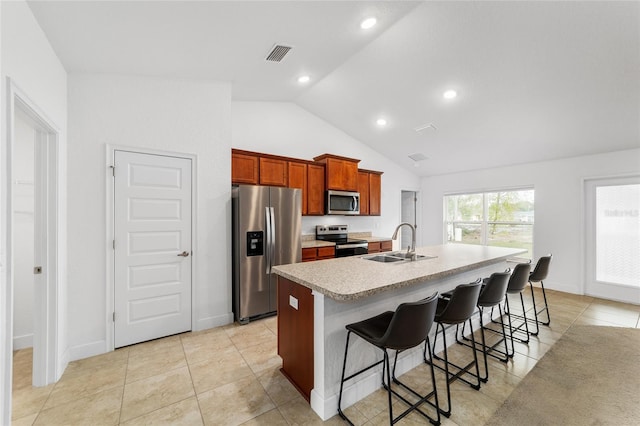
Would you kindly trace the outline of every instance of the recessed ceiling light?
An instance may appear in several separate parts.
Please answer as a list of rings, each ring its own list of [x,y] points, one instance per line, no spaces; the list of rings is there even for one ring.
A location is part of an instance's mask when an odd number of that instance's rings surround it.
[[[303,75],[299,77],[298,80],[299,83],[304,84],[308,83],[310,80],[310,76],[306,75]]]
[[[443,97],[446,99],[453,99],[457,97],[457,92],[454,90],[448,90],[443,93]]]
[[[370,17],[362,21],[360,25],[361,29],[369,29],[373,27],[377,23],[377,19],[374,17]]]
[[[387,125],[387,120],[383,118],[379,118],[376,120],[376,124],[381,127],[383,127]]]

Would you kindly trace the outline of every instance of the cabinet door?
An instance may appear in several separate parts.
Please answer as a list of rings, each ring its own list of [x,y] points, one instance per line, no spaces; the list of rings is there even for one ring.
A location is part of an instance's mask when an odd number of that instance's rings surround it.
[[[325,192],[325,167],[322,165],[312,164],[308,164],[307,167],[307,215],[324,215],[325,201],[324,202]]]
[[[392,241],[390,240],[380,241],[380,250],[383,252],[392,250]]]
[[[381,215],[381,174],[371,173],[369,175],[369,215]]]
[[[232,173],[232,183],[237,184],[250,184],[257,185],[259,181],[259,160],[257,156],[236,153],[232,153],[232,165],[231,169]]]
[[[289,161],[288,164],[288,188],[298,188],[302,190],[302,214],[305,215],[307,214],[308,199],[307,188],[307,164],[303,163],[293,162]]]
[[[356,162],[347,161],[339,159],[329,158],[327,160],[327,189],[350,191],[357,191],[358,170]]]
[[[325,259],[334,258],[335,256],[335,247],[319,247],[317,250],[317,258],[320,259]]]
[[[369,185],[369,172],[358,171],[358,191],[360,194],[360,215],[369,215],[369,194],[370,190]]]
[[[369,242],[368,245],[368,253],[377,253],[381,251],[381,246],[380,242]]]
[[[260,185],[278,186],[282,186],[286,187],[288,182],[288,172],[287,161],[264,157],[260,157]]]
[[[316,260],[316,248],[302,248],[302,262],[305,262],[312,261]]]

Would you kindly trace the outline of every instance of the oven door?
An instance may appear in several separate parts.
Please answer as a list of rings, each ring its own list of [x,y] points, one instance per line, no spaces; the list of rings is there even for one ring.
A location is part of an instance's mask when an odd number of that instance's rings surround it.
[[[342,257],[362,255],[368,254],[368,247],[359,245],[361,246],[336,246],[336,257]]]

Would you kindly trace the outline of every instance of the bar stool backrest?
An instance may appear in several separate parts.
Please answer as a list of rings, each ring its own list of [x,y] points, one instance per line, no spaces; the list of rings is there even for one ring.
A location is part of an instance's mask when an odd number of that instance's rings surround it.
[[[450,299],[441,313],[439,313],[436,319],[439,323],[454,324],[463,323],[471,317],[476,308],[481,287],[482,280],[478,278],[477,282],[458,285],[454,290]]]
[[[530,263],[518,263],[514,268],[508,283],[507,293],[512,294],[516,294],[522,292],[522,291],[528,283],[529,278],[531,269]]]
[[[549,268],[552,258],[552,254],[548,254],[548,255],[541,257],[538,261],[532,273],[530,274],[529,279],[530,282],[539,282],[545,280],[548,274]]]
[[[477,305],[483,307],[489,307],[497,305],[504,300],[511,271],[509,268],[504,272],[498,272],[491,274],[488,280],[486,280],[479,296]]]
[[[396,350],[402,350],[414,347],[425,341],[434,321],[438,298],[438,292],[425,299],[415,302],[403,303],[399,305],[394,314],[385,333],[378,343],[380,347],[384,347]]]

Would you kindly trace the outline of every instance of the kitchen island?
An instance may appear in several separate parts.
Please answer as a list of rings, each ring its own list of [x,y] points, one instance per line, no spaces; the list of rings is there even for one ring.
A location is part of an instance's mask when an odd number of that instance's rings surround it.
[[[523,254],[526,250],[518,249],[451,244],[417,248],[415,253],[426,257],[420,260],[390,263],[367,260],[371,256],[348,257],[312,262],[276,266],[272,269],[278,276],[278,352],[284,361],[282,371],[310,403],[312,408],[324,421],[337,413],[337,404],[346,335],[345,325],[362,320],[389,310],[395,310],[400,303],[419,300],[429,296],[436,291],[442,292],[453,288],[458,284],[471,282],[507,268],[506,259]],[[358,381],[346,383],[343,398],[343,409],[373,392],[381,386],[380,369],[372,369],[369,375],[363,375]],[[381,358],[380,351],[358,339],[352,339],[352,344],[359,356],[349,364],[353,372]],[[421,347],[400,354],[396,371],[399,376],[422,362]]]

